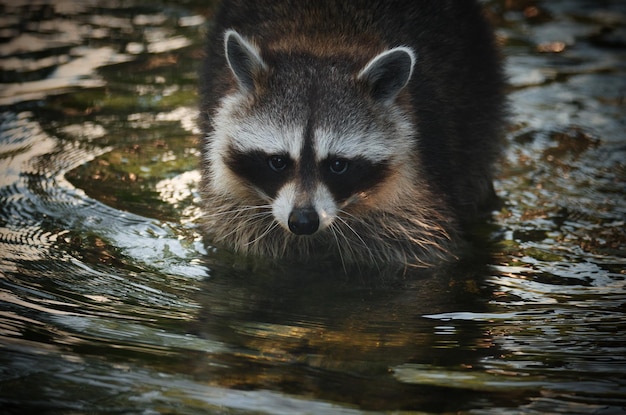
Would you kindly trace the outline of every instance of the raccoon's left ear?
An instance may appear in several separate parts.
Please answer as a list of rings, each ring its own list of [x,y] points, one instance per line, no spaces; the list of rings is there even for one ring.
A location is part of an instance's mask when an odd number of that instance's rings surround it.
[[[374,99],[388,104],[392,102],[400,91],[406,86],[410,79],[416,58],[412,49],[407,47],[397,47],[381,53],[372,59],[358,74],[357,79],[365,82],[368,86]]]
[[[240,87],[245,92],[252,92],[254,89],[254,78],[261,72],[266,70],[267,66],[261,57],[258,49],[243,37],[235,30],[227,30],[224,35],[224,42],[225,54],[228,64]]]

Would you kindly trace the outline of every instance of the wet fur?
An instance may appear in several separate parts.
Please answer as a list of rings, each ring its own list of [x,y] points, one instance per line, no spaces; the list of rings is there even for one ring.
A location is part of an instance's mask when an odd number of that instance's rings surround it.
[[[215,243],[233,247],[239,252],[276,257],[309,258],[315,255],[339,256],[344,263],[356,262],[377,264],[428,265],[453,256],[462,227],[488,209],[494,198],[490,168],[497,156],[504,112],[503,80],[492,33],[482,17],[479,5],[469,0],[349,1],[343,2],[320,0],[312,2],[279,0],[251,1],[225,1],[217,14],[208,41],[207,56],[202,77],[202,124],[205,135],[202,147],[202,190],[207,232]],[[270,206],[271,198],[260,195],[245,185],[232,172],[224,171],[219,180],[227,180],[230,192],[216,191],[214,185],[216,166],[216,155],[209,154],[219,113],[226,105],[241,106],[241,113],[255,113],[259,104],[254,99],[277,100],[272,108],[287,120],[303,115],[294,106],[315,112],[315,119],[338,124],[346,113],[387,113],[386,117],[398,117],[410,125],[405,140],[410,140],[411,151],[398,154],[385,181],[353,196],[328,229],[306,237],[293,235],[276,224]],[[396,98],[393,107],[363,103],[346,96],[353,92],[340,89],[346,74],[356,74],[377,54],[396,46],[410,46],[418,57],[409,83]],[[228,67],[224,54],[224,31],[234,29],[259,49],[263,60],[275,71],[285,68],[281,84],[271,84],[269,79],[256,79],[257,97],[233,97],[240,88]],[[309,89],[322,91],[315,96],[303,96],[289,87],[303,85],[303,78],[316,84]],[[288,79],[298,73],[302,79]]]
[[[440,211],[437,205],[426,206],[428,199],[420,206],[416,205],[411,197],[407,197],[406,203],[396,203],[392,209],[367,209],[365,213],[344,211],[328,230],[308,237],[297,236],[284,230],[276,223],[268,206],[259,205],[259,200],[253,200],[246,204],[232,198],[211,199],[215,207],[210,214],[208,221],[214,242],[237,247],[242,251],[255,255],[307,259],[312,257],[338,256],[343,264],[364,263],[380,267],[391,264],[428,266],[433,265],[450,256],[450,250],[456,235],[448,233],[455,227],[449,221],[449,212]],[[420,197],[424,195],[412,194],[407,196]],[[433,215],[427,217],[425,213]]]

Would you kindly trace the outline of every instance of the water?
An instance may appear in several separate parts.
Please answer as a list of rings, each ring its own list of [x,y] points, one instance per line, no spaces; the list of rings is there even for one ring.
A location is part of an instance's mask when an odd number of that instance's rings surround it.
[[[458,413],[487,414],[626,414],[626,7],[622,1],[496,1],[488,3],[505,51],[511,87],[512,121],[496,187],[506,205],[477,233],[488,242],[473,259],[401,279],[382,281],[374,275],[348,279],[341,271],[317,273],[246,261],[205,244],[198,230],[196,87],[203,37],[212,17],[212,5],[205,2],[66,2],[6,1],[0,4],[0,381],[1,413],[76,414],[90,413],[269,414]]]

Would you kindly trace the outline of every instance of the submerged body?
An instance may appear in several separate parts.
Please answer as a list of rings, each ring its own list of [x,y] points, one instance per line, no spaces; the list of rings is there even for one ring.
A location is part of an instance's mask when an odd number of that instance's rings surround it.
[[[319,0],[315,1],[283,0],[245,1],[224,1],[210,33],[202,83],[202,192],[206,230],[212,241],[245,253],[276,257],[309,259],[318,255],[334,255],[346,262],[424,266],[454,255],[454,247],[463,226],[486,210],[494,197],[491,168],[497,155],[504,114],[503,79],[491,29],[482,16],[480,6],[471,0],[345,1]]]

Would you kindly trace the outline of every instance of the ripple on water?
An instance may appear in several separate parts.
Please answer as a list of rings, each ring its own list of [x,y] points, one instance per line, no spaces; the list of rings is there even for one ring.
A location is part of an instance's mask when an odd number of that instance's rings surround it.
[[[176,327],[176,322],[189,320],[197,311],[197,306],[186,294],[195,291],[194,281],[207,275],[204,267],[189,262],[190,248],[178,237],[150,219],[118,211],[87,197],[64,179],[63,174],[78,165],[89,161],[108,149],[95,146],[86,146],[57,139],[42,132],[30,113],[16,114],[4,114],[2,129],[3,150],[0,161],[7,172],[16,172],[2,176],[0,245],[2,268],[0,298],[3,304],[1,323],[4,344],[10,348],[36,348],[43,346],[42,353],[81,349],[115,347],[119,350],[157,354],[186,345],[186,349],[218,350],[220,345],[206,340],[194,339],[174,330],[167,332],[162,327]],[[7,370],[20,370],[11,364]]]

